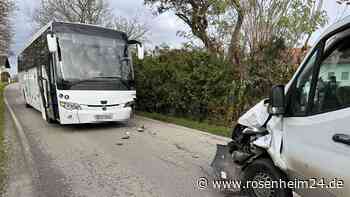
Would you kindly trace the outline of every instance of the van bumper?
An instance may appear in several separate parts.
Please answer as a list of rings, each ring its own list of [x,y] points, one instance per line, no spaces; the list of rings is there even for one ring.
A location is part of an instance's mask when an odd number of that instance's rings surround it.
[[[241,178],[242,168],[234,162],[232,155],[229,150],[231,148],[227,145],[225,145],[217,144],[217,150],[211,165],[214,171],[214,176],[215,174],[216,178],[223,179],[231,179],[229,180],[235,179],[239,179]]]

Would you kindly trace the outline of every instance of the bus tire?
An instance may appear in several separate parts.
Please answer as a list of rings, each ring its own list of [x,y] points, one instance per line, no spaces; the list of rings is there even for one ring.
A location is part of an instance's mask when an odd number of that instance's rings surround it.
[[[47,123],[51,124],[55,122],[55,120],[51,118],[47,115],[47,111],[45,109],[44,111],[45,115],[46,119],[45,117]]]
[[[31,108],[31,107],[27,102],[26,97],[24,91],[23,92],[23,93],[25,105],[26,108]]]
[[[263,158],[265,159],[259,159],[255,161],[247,167],[244,171],[243,178],[243,182],[247,187],[244,192],[247,195],[251,197],[293,197],[293,191],[288,188],[263,188],[259,187],[257,188],[253,188],[255,183],[262,181],[277,181],[279,184],[279,180],[284,181],[288,184],[288,179],[286,175],[279,169],[275,166],[271,160]]]
[[[55,121],[55,120],[51,118],[46,114],[44,115],[46,115],[46,119],[47,123],[51,124],[56,122]]]

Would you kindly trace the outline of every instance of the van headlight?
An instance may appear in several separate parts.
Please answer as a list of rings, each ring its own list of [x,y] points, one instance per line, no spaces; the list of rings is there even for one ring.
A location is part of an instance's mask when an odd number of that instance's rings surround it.
[[[82,109],[80,105],[77,103],[68,102],[64,101],[60,101],[60,106],[68,110],[80,110]]]
[[[128,102],[124,104],[124,108],[129,107],[133,107],[135,103],[135,101],[132,101]]]

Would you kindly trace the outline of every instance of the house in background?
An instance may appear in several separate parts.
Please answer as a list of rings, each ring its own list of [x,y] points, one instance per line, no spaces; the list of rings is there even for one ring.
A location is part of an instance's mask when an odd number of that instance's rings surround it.
[[[10,66],[9,62],[8,57],[4,55],[0,55],[0,80],[1,82],[5,82],[10,83],[11,79],[10,72],[9,73]]]
[[[291,58],[290,61],[292,62],[290,62],[295,68],[296,69],[297,69],[303,60],[307,53],[311,47],[307,47],[306,49],[300,48],[293,48],[289,49],[288,53],[286,54],[289,54]]]

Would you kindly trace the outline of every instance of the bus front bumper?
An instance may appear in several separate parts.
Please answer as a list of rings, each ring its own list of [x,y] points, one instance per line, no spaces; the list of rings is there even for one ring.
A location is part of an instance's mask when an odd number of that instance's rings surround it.
[[[91,123],[112,122],[120,122],[127,121],[130,119],[132,112],[132,108],[130,107],[124,107],[126,108],[122,108],[104,111],[100,110],[84,110],[73,111],[63,110],[61,114],[60,121],[61,124],[78,124]]]

